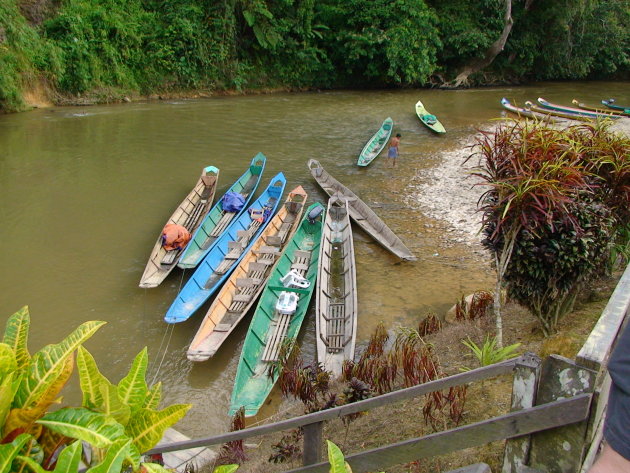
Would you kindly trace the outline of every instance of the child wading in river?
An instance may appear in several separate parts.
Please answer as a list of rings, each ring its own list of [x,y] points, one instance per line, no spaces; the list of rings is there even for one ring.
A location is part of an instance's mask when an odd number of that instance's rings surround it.
[[[396,161],[398,157],[399,153],[399,149],[398,148],[400,142],[401,136],[399,132],[394,138],[392,138],[389,144],[388,154],[388,158],[391,158],[392,162],[392,166],[390,167],[395,167],[396,165]]]

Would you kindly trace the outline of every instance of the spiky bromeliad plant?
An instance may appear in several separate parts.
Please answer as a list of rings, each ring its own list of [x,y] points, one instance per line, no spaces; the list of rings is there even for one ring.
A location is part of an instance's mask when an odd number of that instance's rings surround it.
[[[484,244],[494,256],[497,274],[496,295],[506,286],[508,295],[531,310],[539,320],[544,334],[553,333],[559,318],[571,309],[576,294],[583,284],[601,273],[603,264],[609,260],[611,242],[617,227],[624,218],[622,212],[613,211],[612,202],[620,209],[627,207],[629,172],[621,171],[630,156],[620,157],[618,148],[613,153],[605,142],[608,132],[605,125],[571,127],[560,130],[550,128],[540,123],[512,122],[500,125],[494,131],[483,133],[472,156],[480,156],[480,168],[476,173],[489,188],[480,199],[480,209],[483,213],[482,228],[485,237]],[[501,300],[497,297],[495,303],[497,345],[502,346]],[[615,183],[615,189],[605,189]],[[626,184],[616,183],[619,178]]]
[[[174,405],[158,411],[161,394],[160,382],[149,389],[145,380],[148,359],[146,347],[137,355],[128,374],[116,385],[108,381],[99,371],[93,357],[82,345],[106,322],[93,321],[82,324],[58,344],[48,345],[31,356],[26,345],[31,318],[26,306],[8,319],[3,340],[0,344],[0,473],[19,471],[34,471],[77,472],[80,460],[88,464],[87,472],[120,472],[123,468],[138,471],[142,468],[150,472],[167,472],[161,465],[141,462],[141,454],[157,444],[166,429],[181,419],[191,406],[182,404]],[[75,352],[83,396],[82,407],[67,407],[48,413],[51,404],[60,402],[60,393],[73,371]]]

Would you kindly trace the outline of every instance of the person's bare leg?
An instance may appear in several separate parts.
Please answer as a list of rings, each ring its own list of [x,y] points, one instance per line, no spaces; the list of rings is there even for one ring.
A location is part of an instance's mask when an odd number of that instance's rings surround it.
[[[606,444],[596,461],[588,471],[588,473],[630,473],[630,461],[625,458],[615,451],[610,445]]]

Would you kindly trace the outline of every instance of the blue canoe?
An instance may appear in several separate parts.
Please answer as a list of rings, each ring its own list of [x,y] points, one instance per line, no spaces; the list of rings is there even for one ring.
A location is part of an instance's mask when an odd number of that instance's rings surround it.
[[[266,158],[263,153],[258,153],[252,160],[249,167],[241,177],[235,181],[232,185],[207,214],[197,228],[181,256],[178,263],[179,268],[194,268],[206,256],[212,245],[221,234],[230,224],[236,218],[244,211],[255,192],[258,186],[266,164]],[[224,212],[223,207],[223,197],[229,193],[238,193],[244,197],[245,202],[240,212]]]
[[[229,276],[257,238],[271,220],[278,206],[286,184],[285,175],[281,172],[272,178],[267,188],[249,208],[233,221],[221,236],[213,243],[204,259],[170,306],[165,316],[165,321],[169,323],[183,322],[192,316]]]

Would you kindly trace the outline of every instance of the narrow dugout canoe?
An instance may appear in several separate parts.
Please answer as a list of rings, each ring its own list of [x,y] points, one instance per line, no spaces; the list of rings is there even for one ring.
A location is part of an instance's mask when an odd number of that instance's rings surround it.
[[[326,370],[332,372],[335,377],[340,377],[344,360],[353,360],[355,350],[357,323],[357,302],[356,271],[353,238],[347,201],[343,195],[336,193],[329,199],[323,230],[323,236],[320,249],[316,302],[316,330],[317,358]]]
[[[617,116],[630,116],[630,109],[626,112],[627,111],[609,109],[597,108],[598,107],[588,105],[584,103],[580,102],[576,99],[573,99],[572,102],[575,105],[580,109],[591,111],[599,113],[609,114]]]
[[[220,169],[213,166],[208,166],[202,170],[201,176],[194,187],[170,217],[165,224],[175,224],[183,226],[192,234],[209,211],[213,201]],[[168,251],[162,247],[162,233],[160,233],[151,253],[139,284],[140,288],[150,288],[157,287],[175,267],[181,255],[182,251],[178,249]]]
[[[164,318],[167,323],[177,323],[185,321],[194,314],[228,277],[244,256],[258,236],[265,228],[273,217],[283,193],[286,182],[283,173],[278,173],[271,181],[261,196],[227,228],[211,247],[207,255],[173,301]],[[260,222],[259,213],[265,211],[269,212],[267,218]],[[251,211],[257,212],[252,215]]]
[[[526,101],[525,106],[527,109],[537,113],[546,114],[556,117],[559,117],[567,119],[588,122],[594,120],[595,118],[590,117],[583,115],[572,113],[562,112],[548,108],[540,107],[530,101]]]
[[[321,165],[317,160],[309,159],[308,166],[312,175],[321,188],[330,196],[338,192],[345,197],[348,201],[350,216],[354,221],[376,241],[389,251],[400,258],[407,261],[414,261],[416,258],[400,239],[374,212],[374,211],[353,192],[330,175]]]
[[[296,339],[307,311],[312,294],[315,288],[319,256],[324,208],[321,203],[315,203],[308,208],[299,226],[276,265],[259,301],[245,339],[239,361],[228,414],[232,415],[243,406],[246,417],[255,415],[263,404],[278,378],[278,361],[281,350],[290,350]],[[300,282],[301,288],[291,284],[287,288],[283,283],[291,270],[304,280]]]
[[[506,98],[502,98],[501,101],[502,106],[509,111],[521,117],[529,118],[550,123],[555,123],[559,121],[555,119],[550,115],[546,113],[539,113],[525,108],[519,107],[513,104]]]
[[[190,361],[204,361],[213,356],[255,302],[263,289],[277,260],[300,222],[308,194],[299,186],[290,192],[284,204],[255,242],[218,293],[202,322],[187,351],[187,356]]]
[[[615,103],[615,99],[611,98],[611,99],[601,101],[603,105],[607,106],[609,108],[614,110],[623,111],[627,113],[630,113],[630,106],[622,106]]]
[[[234,182],[224,195],[230,192],[241,194],[246,199],[240,212],[225,212],[223,208],[222,197],[210,211],[201,223],[182,254],[178,264],[179,268],[195,268],[206,255],[214,242],[228,226],[236,218],[246,209],[260,182],[266,163],[266,156],[262,153],[258,153],[251,161],[249,168]]]
[[[415,106],[415,110],[418,117],[423,124],[433,131],[437,133],[445,133],[446,131],[442,123],[438,120],[436,116],[429,113],[421,101],[418,101]]]
[[[561,105],[549,102],[544,99],[539,97],[537,100],[539,104],[543,106],[544,108],[554,110],[554,111],[588,117],[592,119],[605,118],[615,119],[620,118],[608,112],[600,113],[589,111],[584,110],[577,108]]]
[[[383,122],[379,129],[370,139],[364,147],[359,156],[357,163],[357,165],[363,167],[369,165],[380,153],[387,144],[392,132],[394,124],[392,119],[388,116]]]

